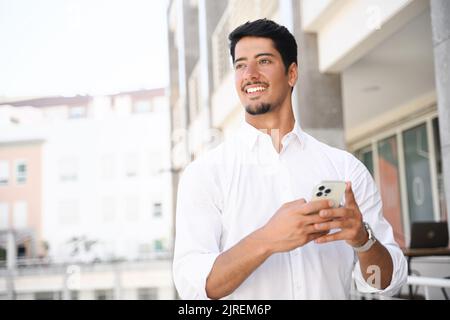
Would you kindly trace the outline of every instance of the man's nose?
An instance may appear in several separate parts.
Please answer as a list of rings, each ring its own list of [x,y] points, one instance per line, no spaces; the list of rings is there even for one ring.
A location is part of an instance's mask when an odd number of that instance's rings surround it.
[[[247,80],[257,79],[259,76],[259,72],[257,68],[256,63],[249,63],[245,71],[244,78]]]

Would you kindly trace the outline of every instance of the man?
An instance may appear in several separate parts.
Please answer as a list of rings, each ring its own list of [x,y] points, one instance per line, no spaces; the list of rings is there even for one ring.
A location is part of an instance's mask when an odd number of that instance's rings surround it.
[[[349,298],[353,272],[357,288],[364,292],[376,292],[388,295],[395,294],[406,281],[406,261],[393,236],[392,228],[382,216],[381,199],[373,180],[363,164],[349,153],[325,145],[302,131],[293,114],[291,99],[292,91],[297,79],[297,45],[295,39],[286,28],[266,19],[243,24],[230,34],[230,50],[234,66],[236,91],[245,110],[245,123],[235,136],[190,164],[185,170],[180,181],[177,207],[174,280],[181,299],[342,299]],[[314,186],[323,180],[338,180],[347,181],[344,206],[335,209],[327,200],[308,202]]]

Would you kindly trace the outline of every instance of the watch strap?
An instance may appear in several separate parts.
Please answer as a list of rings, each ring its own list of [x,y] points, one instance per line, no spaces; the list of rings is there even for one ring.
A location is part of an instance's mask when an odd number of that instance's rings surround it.
[[[365,244],[364,244],[361,246],[357,247],[353,247],[353,249],[357,252],[365,252],[369,250],[373,245],[376,241],[376,239],[373,234],[373,232],[369,225],[365,222],[363,222],[364,227],[367,232],[369,237]]]

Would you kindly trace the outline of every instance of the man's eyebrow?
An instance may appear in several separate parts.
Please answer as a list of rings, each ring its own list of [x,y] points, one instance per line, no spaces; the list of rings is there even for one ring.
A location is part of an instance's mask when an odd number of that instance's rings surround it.
[[[270,56],[274,57],[275,55],[271,53],[260,53],[254,56],[254,58],[257,58],[263,56]],[[244,61],[248,59],[246,57],[242,57],[237,59],[233,62],[236,63],[240,61]]]
[[[260,53],[256,55],[255,58],[257,58],[263,56],[270,56],[274,57],[275,55],[271,53]]]

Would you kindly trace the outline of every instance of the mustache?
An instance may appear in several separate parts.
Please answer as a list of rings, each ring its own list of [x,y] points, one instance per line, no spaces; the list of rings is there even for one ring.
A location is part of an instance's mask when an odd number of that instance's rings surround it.
[[[253,85],[263,85],[267,87],[269,86],[269,84],[265,82],[259,81],[255,81],[253,82],[249,82],[245,83],[242,87],[241,85],[241,90],[244,91],[246,86]]]

